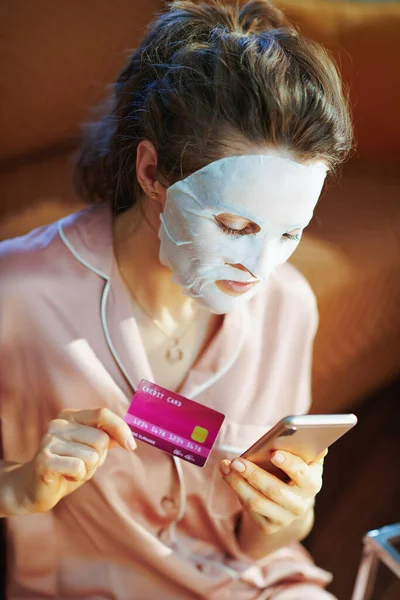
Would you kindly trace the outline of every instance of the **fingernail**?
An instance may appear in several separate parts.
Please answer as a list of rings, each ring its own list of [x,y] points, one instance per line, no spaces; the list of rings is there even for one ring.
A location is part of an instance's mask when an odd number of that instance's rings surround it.
[[[277,453],[273,455],[272,460],[275,463],[282,464],[284,461],[285,463],[285,458],[283,454],[279,452],[277,452]]]
[[[244,472],[246,468],[244,463],[237,459],[235,459],[231,464],[231,468],[240,473]]]
[[[128,436],[127,444],[128,448],[133,451],[134,450],[137,448],[137,445],[133,435],[132,434],[129,438]]]
[[[223,461],[220,465],[221,472],[225,475],[229,475],[229,474],[231,470],[229,461]]]

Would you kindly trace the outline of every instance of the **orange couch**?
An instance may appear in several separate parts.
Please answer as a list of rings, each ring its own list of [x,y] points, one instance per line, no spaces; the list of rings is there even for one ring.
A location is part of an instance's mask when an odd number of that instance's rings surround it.
[[[400,370],[400,179],[400,122],[398,118],[398,99],[400,95],[400,5],[389,3],[356,4],[349,2],[314,0],[281,0],[277,2],[304,33],[328,46],[338,59],[352,99],[358,146],[356,154],[345,166],[339,183],[331,182],[324,193],[311,226],[293,261],[307,276],[316,293],[320,309],[320,328],[316,339],[314,367],[314,411],[345,410],[398,374]],[[98,101],[124,61],[126,48],[134,47],[154,12],[162,9],[162,0],[88,0],[80,2],[37,0],[33,3],[16,0],[0,4],[0,68],[2,75],[0,94],[0,239],[23,233],[34,227],[79,209],[82,204],[73,191],[71,180],[72,166],[71,153],[78,142],[80,123],[88,118],[91,107]]]

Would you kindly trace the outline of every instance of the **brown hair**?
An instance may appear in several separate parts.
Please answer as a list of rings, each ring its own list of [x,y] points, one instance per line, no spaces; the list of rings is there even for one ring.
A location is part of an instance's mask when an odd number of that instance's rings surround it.
[[[139,196],[136,178],[136,154],[139,141],[150,140],[158,150],[158,168],[160,175],[170,183],[190,174],[223,155],[224,141],[235,137],[258,146],[284,147],[302,160],[325,159],[333,170],[348,154],[352,144],[352,128],[348,105],[337,70],[327,51],[317,44],[303,38],[286,20],[283,13],[266,0],[254,0],[242,7],[215,1],[209,4],[186,1],[172,2],[166,12],[153,21],[140,46],[136,49],[115,83],[108,113],[87,129],[76,171],[77,188],[84,199],[92,201],[112,201],[116,212],[131,206]]]

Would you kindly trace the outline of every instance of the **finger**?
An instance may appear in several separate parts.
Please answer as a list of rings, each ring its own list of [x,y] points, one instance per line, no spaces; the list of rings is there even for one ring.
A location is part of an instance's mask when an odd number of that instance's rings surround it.
[[[110,446],[111,440],[107,433],[104,432],[104,431],[85,426],[80,426],[75,429],[71,431],[71,440],[78,443],[83,444],[91,448],[97,452],[100,456],[106,453]]]
[[[234,470],[238,463],[244,464],[245,470],[240,473],[243,478],[252,486],[261,492],[263,495],[284,508],[298,517],[303,515],[307,508],[304,498],[295,493],[293,488],[272,474],[259,467],[246,459],[241,458],[234,460],[231,464],[231,468]]]
[[[314,459],[310,464],[310,465],[314,464],[318,464],[323,465],[324,461],[324,459],[328,453],[328,448],[327,448],[323,451],[316,457]]]
[[[36,464],[36,471],[44,483],[51,483],[60,476],[64,476],[76,482],[81,482],[86,481],[88,475],[84,462],[79,458],[67,456],[61,456],[51,453],[47,448],[37,457]]]
[[[84,463],[87,473],[93,471],[98,464],[100,456],[98,452],[92,448],[83,444],[54,438],[52,442],[49,444],[48,449],[52,454],[65,457],[78,458]]]
[[[77,423],[83,425],[100,429],[104,431],[115,441],[121,446],[127,449],[134,450],[136,447],[136,443],[129,427],[122,418],[106,408],[99,408],[88,410],[66,410],[61,413],[60,417],[73,423]]]
[[[101,430],[83,425],[79,425],[63,419],[55,419],[49,424],[48,433],[58,438],[83,444],[94,449],[100,454],[102,454],[108,450],[111,444],[111,440],[108,434]]]
[[[223,478],[231,488],[237,495],[242,504],[247,510],[252,511],[267,518],[274,523],[282,527],[288,526],[296,517],[291,513],[268,498],[252,486],[240,475],[232,471],[228,476]]]
[[[322,465],[318,464],[311,468],[298,456],[285,451],[280,450],[272,455],[271,460],[274,464],[284,471],[293,482],[305,493],[314,495],[320,491],[322,484]]]

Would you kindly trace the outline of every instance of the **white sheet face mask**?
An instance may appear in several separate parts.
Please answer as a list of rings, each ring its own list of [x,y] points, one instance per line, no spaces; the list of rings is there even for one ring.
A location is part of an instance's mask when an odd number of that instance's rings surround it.
[[[275,267],[287,261],[297,246],[303,229],[311,219],[325,180],[327,168],[322,162],[304,165],[279,155],[249,155],[228,157],[214,162],[168,188],[164,210],[161,216],[160,237],[160,262],[172,270],[174,279],[185,291],[187,295],[198,300],[216,314],[224,314],[235,308],[240,302],[247,301],[260,288],[260,283],[255,283],[246,293],[236,296],[226,294],[216,285],[216,281],[250,282],[257,278],[261,282],[266,280]],[[225,232],[218,223],[218,215],[232,214],[255,223],[259,232],[233,235]],[[292,240],[282,236],[293,231],[299,231],[298,239]],[[230,265],[240,265],[247,270],[241,270]]]

